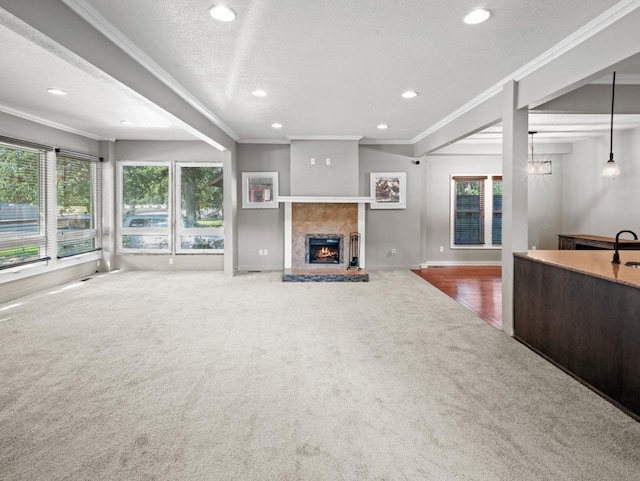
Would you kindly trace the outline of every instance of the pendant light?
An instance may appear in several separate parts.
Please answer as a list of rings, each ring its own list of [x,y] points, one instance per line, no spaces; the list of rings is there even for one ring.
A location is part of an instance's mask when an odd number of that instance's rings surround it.
[[[610,150],[609,159],[604,166],[602,171],[602,175],[608,177],[614,177],[620,175],[620,170],[618,166],[614,161],[613,146],[613,124],[614,108],[615,86],[616,72],[613,72],[612,93],[611,109],[610,132]]]
[[[534,152],[533,135],[537,133],[536,131],[529,131],[531,138],[530,144],[531,156],[530,160],[528,161],[528,165],[527,170],[528,174],[539,175],[551,175],[552,171],[551,166],[551,161],[534,161]]]

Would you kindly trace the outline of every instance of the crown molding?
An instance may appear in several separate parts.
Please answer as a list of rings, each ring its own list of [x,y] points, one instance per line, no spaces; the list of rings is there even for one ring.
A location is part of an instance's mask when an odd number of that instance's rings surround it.
[[[340,136],[336,135],[334,136],[286,136],[290,141],[297,140],[318,140],[339,141],[360,141],[363,136]]]
[[[98,135],[77,129],[73,128],[69,126],[50,121],[37,116],[25,113],[3,105],[0,105],[0,111],[16,117],[63,131],[98,141],[110,141],[115,142],[116,139],[104,138]]]
[[[291,141],[282,139],[242,139],[237,142],[240,144],[272,144],[289,145]]]
[[[628,14],[640,7],[640,0],[623,0],[545,52],[505,78],[431,127],[411,140],[412,145],[416,143],[440,129],[457,118],[475,108],[502,91],[503,85],[510,81],[519,81],[546,65],[621,19]]]
[[[360,145],[412,145],[415,143],[410,140],[384,140],[367,139],[359,141]]]
[[[66,5],[87,22],[130,56],[195,109],[207,118],[238,143],[240,137],[219,118],[209,110],[192,95],[175,79],[163,69],[118,29],[111,24],[92,6],[85,0],[62,0]]]

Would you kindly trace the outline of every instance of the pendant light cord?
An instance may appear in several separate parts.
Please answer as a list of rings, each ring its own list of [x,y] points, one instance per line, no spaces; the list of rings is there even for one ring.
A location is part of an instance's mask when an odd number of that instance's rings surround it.
[[[612,154],[613,150],[612,148],[613,144],[613,125],[614,109],[615,87],[616,73],[614,70],[613,75],[612,90],[611,113],[610,136],[610,158],[613,158]]]

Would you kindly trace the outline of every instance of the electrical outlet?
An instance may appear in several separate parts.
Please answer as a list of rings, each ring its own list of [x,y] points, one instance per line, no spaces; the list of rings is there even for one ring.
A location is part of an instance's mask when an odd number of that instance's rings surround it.
[[[326,165],[329,166],[331,165],[331,160],[330,158],[326,158]]]
[[[263,249],[259,249],[259,256],[263,256],[264,255],[264,251]]]
[[[169,265],[173,265],[173,259],[171,256],[169,259]]]
[[[538,248],[535,246],[536,245],[532,246],[532,250],[536,250]]]
[[[315,158],[311,158],[310,160],[310,164],[313,165],[315,165],[316,161],[316,159]]]
[[[395,256],[397,252],[395,248],[394,248],[392,249],[391,250],[391,255],[394,256]]]
[[[444,252],[444,247],[442,246],[439,247],[439,252],[442,253]]]
[[[268,249],[264,249],[264,255],[267,256],[268,254]]]

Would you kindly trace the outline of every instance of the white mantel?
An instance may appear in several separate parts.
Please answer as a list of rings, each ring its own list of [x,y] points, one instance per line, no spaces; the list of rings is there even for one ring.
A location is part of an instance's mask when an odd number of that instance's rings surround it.
[[[339,196],[278,196],[275,201],[284,203],[284,211],[285,215],[284,224],[284,269],[292,269],[292,203],[358,203],[358,232],[360,233],[359,256],[360,268],[365,269],[365,205],[372,202],[372,197]]]
[[[373,199],[370,197],[337,196],[336,196],[278,196],[275,202],[290,203],[353,203],[364,204],[371,203]]]

